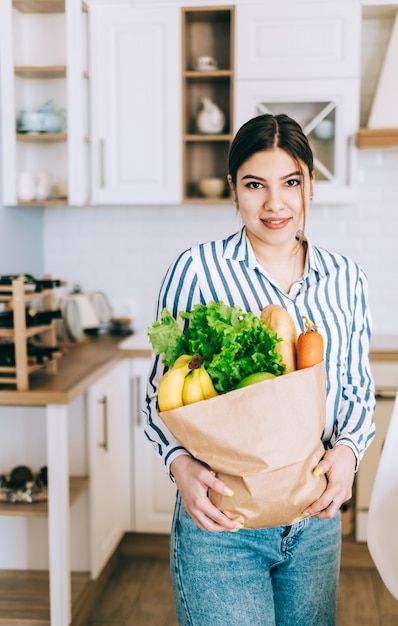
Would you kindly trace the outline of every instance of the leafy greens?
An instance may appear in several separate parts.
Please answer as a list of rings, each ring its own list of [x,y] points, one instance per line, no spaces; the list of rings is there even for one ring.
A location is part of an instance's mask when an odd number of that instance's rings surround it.
[[[280,356],[275,350],[276,344],[281,340],[276,333],[267,327],[261,318],[250,312],[243,312],[239,306],[229,306],[221,302],[211,302],[206,305],[196,304],[190,312],[181,311],[179,315],[186,325],[183,331],[177,321],[166,308],[162,310],[160,321],[155,321],[148,330],[148,335],[155,353],[163,355],[162,362],[170,368],[181,354],[200,355],[217,391],[223,393],[234,389],[240,380],[252,373],[267,371],[277,376],[283,374],[285,367]]]

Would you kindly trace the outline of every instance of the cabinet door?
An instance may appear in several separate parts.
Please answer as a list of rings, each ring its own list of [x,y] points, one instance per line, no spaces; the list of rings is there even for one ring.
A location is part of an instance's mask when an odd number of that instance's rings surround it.
[[[355,505],[356,509],[355,534],[357,541],[367,541],[368,511],[373,487],[385,438],[387,433],[393,411],[398,383],[398,363],[392,362],[372,361],[371,365],[376,389],[376,409],[374,417],[376,426],[374,441],[364,455],[355,478]]]
[[[170,532],[175,500],[176,489],[174,484],[169,477],[161,461],[145,435],[144,430],[146,424],[143,410],[150,359],[136,358],[131,361],[132,409],[131,417],[132,421],[132,481],[134,486],[133,490],[134,496],[132,506],[132,530],[139,532],[168,533]]]
[[[88,408],[88,433],[90,492],[90,565],[91,575],[96,578],[116,547],[122,536],[130,528],[130,487],[129,458],[130,454],[129,437],[129,374],[128,361],[122,361],[93,385],[87,393]]]
[[[339,78],[358,77],[360,73],[360,43],[361,3],[357,1],[297,2],[291,1],[247,3],[238,4],[236,8],[236,79],[273,79],[277,80],[307,78]]]
[[[261,81],[236,81],[235,117],[237,129],[250,118],[265,113],[286,113],[298,121],[302,126],[309,139],[314,155],[316,179],[314,194],[314,203],[331,204],[353,202],[356,198],[356,169],[357,151],[354,145],[355,136],[359,123],[359,83],[358,79],[331,80]],[[329,131],[326,137],[322,132],[326,127],[323,122],[327,121]]]
[[[91,44],[92,168],[92,198],[94,204],[123,204],[174,203],[180,201],[181,191],[180,42],[180,23],[178,7],[152,8],[116,7],[93,7],[91,11]]]

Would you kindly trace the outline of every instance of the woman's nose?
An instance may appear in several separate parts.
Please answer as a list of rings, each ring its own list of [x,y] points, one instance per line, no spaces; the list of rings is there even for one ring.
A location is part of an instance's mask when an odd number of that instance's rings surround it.
[[[277,211],[281,209],[283,205],[282,198],[281,190],[277,187],[268,187],[264,203],[266,208],[270,210]]]

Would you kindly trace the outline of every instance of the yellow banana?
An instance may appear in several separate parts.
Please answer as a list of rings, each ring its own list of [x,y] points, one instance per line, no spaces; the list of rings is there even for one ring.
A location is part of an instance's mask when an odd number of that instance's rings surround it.
[[[179,367],[190,362],[193,358],[193,356],[185,354],[184,354],[177,358],[172,367],[172,369],[178,368]]]
[[[175,368],[175,366],[167,371],[160,381],[158,391],[158,406],[160,411],[166,411],[181,407],[183,404],[183,398],[182,398],[184,383],[185,379],[191,371],[189,367],[189,361]]]
[[[199,378],[203,393],[205,400],[219,395],[214,386],[210,376],[204,366],[203,364],[199,369]]]
[[[204,400],[204,394],[201,386],[200,379],[200,368],[191,370],[191,372],[184,380],[182,395],[183,404],[185,405]]]

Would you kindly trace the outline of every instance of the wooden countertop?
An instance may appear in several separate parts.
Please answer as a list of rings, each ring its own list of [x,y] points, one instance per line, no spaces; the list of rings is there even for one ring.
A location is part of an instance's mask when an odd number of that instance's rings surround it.
[[[374,335],[372,338],[370,352],[370,357],[372,361],[381,361],[394,362],[398,361],[398,337],[395,335]]]
[[[152,354],[148,338],[145,333],[138,333],[125,338],[105,334],[90,338],[80,344],[69,344],[65,351],[65,355],[58,361],[58,374],[50,375],[43,370],[39,370],[30,376],[30,387],[28,391],[16,391],[12,386],[0,388],[0,406],[45,406],[49,404],[68,404],[84,392],[104,374],[108,371],[119,361],[125,358],[148,358]],[[371,348],[371,361],[398,362],[398,340],[396,336],[373,337]]]
[[[30,388],[26,391],[17,391],[12,386],[0,388],[0,405],[17,406],[45,406],[49,404],[68,404],[88,389],[97,380],[123,358],[131,358],[149,355],[148,351],[139,347],[139,343],[125,350],[120,349],[121,337],[103,334],[96,337],[92,337],[80,344],[68,344],[64,351],[64,355],[58,362],[58,373],[54,375],[48,374],[43,370],[39,370],[31,375],[29,379]]]

